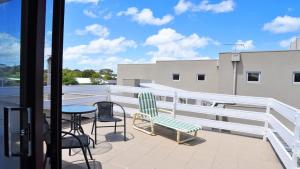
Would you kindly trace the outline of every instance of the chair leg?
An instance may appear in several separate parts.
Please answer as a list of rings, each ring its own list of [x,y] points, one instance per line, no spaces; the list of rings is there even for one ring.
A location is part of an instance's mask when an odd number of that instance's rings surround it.
[[[115,120],[114,132],[115,134],[116,132],[116,128],[117,122]]]
[[[93,121],[92,129],[91,134],[93,134],[95,123],[95,121]]]
[[[69,148],[69,156],[71,156],[71,148]]]
[[[155,135],[154,132],[154,126],[153,122],[149,122],[151,123],[151,135]]]
[[[140,131],[150,135],[154,135],[153,123],[151,121],[150,123],[151,127],[151,131],[146,131],[148,130],[143,129],[136,125],[136,120],[140,119],[138,114],[134,114],[133,117],[133,128]]]
[[[177,142],[179,145],[180,141],[180,131],[177,131]]]
[[[83,152],[84,157],[87,165],[88,169],[90,169],[90,167],[86,153],[86,151],[84,147],[81,147],[81,148]]]
[[[95,144],[97,144],[97,122],[95,121],[94,130],[95,128],[94,138],[95,136]]]
[[[47,162],[48,156],[48,147],[45,154],[44,163],[44,169],[46,169]]]
[[[124,141],[128,140],[127,139],[126,134],[126,122],[124,120]]]
[[[93,159],[93,158],[89,147],[87,147],[88,153],[89,151],[89,155],[91,159],[92,161]]]

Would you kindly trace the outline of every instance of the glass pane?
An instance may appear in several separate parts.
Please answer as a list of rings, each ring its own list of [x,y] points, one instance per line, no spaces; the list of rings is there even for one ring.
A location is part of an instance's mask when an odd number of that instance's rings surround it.
[[[50,120],[51,122],[51,113],[50,115],[51,108],[51,104],[50,106],[51,100],[51,67],[52,37],[53,9],[53,0],[47,0],[46,3],[46,18],[45,23],[46,21],[45,28],[45,40],[44,61],[44,101],[44,108],[43,112],[46,118],[46,120],[44,124],[44,130],[43,132],[45,137],[44,138],[44,153],[51,150],[47,149],[47,147],[51,147],[50,144],[50,140],[49,142],[50,137],[48,137],[50,133],[49,131],[51,127]],[[51,157],[48,153],[48,155],[46,159],[46,168],[51,168]]]
[[[180,75],[178,74],[173,74],[173,80],[179,80],[180,79]]]
[[[294,73],[294,82],[298,82],[296,83],[300,82],[300,73]]]
[[[205,75],[203,74],[198,74],[198,80],[202,81],[205,80]]]
[[[14,107],[19,106],[20,75],[20,52],[21,14],[21,1],[15,0],[6,1],[6,0],[0,2],[0,68],[0,151],[0,164],[4,166],[8,169],[12,169],[19,168],[19,158],[8,158],[4,157],[4,153],[3,130],[3,110],[4,106],[10,106]],[[12,137],[12,147],[14,148],[12,153],[16,153],[19,152],[19,123],[17,123],[19,120],[19,112],[11,112],[11,119],[12,123],[11,127]]]
[[[259,80],[260,73],[256,72],[250,72],[249,71],[247,80],[251,82],[258,82]]]

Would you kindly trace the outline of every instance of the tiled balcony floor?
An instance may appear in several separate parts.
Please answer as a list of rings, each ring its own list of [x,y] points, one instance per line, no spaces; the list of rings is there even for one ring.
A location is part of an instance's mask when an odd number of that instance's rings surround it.
[[[259,139],[229,134],[207,131],[200,131],[197,139],[189,144],[178,145],[175,140],[176,134],[173,130],[157,127],[156,130],[159,134],[155,136],[151,136],[136,130],[132,129],[132,119],[127,119],[127,128],[129,140],[124,143],[120,126],[118,129],[118,134],[113,134],[113,128],[101,128],[97,130],[99,134],[98,139],[99,142],[95,149],[91,148],[92,153],[95,160],[90,162],[93,168],[102,169],[283,169],[281,164],[269,143]],[[78,150],[71,150],[76,155],[68,156],[68,150],[63,150],[63,166],[67,169],[77,169],[86,168],[82,153]],[[82,126],[87,134],[91,132],[92,123],[87,123]]]

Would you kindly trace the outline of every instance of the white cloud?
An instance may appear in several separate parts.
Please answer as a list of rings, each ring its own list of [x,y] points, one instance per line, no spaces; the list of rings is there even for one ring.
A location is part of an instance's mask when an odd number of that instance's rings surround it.
[[[98,11],[94,9],[85,9],[84,11],[83,9],[83,14],[91,18],[101,18],[105,20],[108,20],[112,18],[113,16],[112,12],[110,12],[106,10],[102,10],[102,11],[100,10]]]
[[[291,38],[280,41],[279,44],[281,47],[286,48],[290,47],[291,42],[295,41],[297,37],[295,36],[293,37],[291,37]]]
[[[47,31],[46,34],[46,36],[52,36],[52,31]]]
[[[180,0],[174,8],[176,14],[178,14],[178,15],[183,13],[193,8],[195,5],[188,1],[184,0]]]
[[[64,66],[71,68],[94,69],[106,68],[110,68],[116,71],[117,64],[124,63],[138,63],[142,60],[134,60],[118,56],[115,55],[125,51],[130,48],[137,48],[136,42],[132,40],[128,40],[123,37],[120,37],[115,39],[107,39],[101,38],[91,41],[87,44],[74,46],[69,47],[64,50],[64,56],[63,54],[64,62]]]
[[[205,11],[210,11],[215,13],[219,13],[230,12],[234,10],[234,7],[235,5],[233,0],[226,0],[216,4],[210,4],[208,0],[203,0],[205,1],[202,1],[199,7],[200,10]]]
[[[90,10],[84,9],[86,10],[83,10],[84,15],[85,15],[91,18],[97,18],[98,17],[97,14]]]
[[[235,44],[237,44],[231,49],[236,50],[234,49],[239,50],[249,50],[254,48],[255,47],[253,41],[254,40],[244,40],[246,41],[241,40],[237,40]]]
[[[66,0],[66,3],[78,3],[87,4],[91,3],[97,5],[98,4],[100,0]]]
[[[281,33],[294,32],[300,30],[300,17],[295,17],[284,15],[286,16],[279,16],[272,20],[272,21],[265,24],[264,23],[263,30],[272,32],[273,33]]]
[[[161,29],[158,33],[147,38],[145,42],[145,45],[152,46],[156,47],[158,49],[155,51],[151,51],[147,53],[152,56],[152,61],[161,60],[167,60],[188,59],[207,59],[210,57],[204,57],[200,55],[197,51],[197,49],[203,48],[210,44],[211,43],[216,44],[216,41],[208,37],[201,37],[195,33],[188,36],[185,36],[181,34],[170,28],[164,28],[166,29]]]
[[[97,56],[104,55],[113,55],[122,52],[126,51],[129,48],[136,48],[137,46],[135,41],[131,40],[127,40],[127,39],[123,37],[118,37],[120,38],[112,39],[107,39],[101,38],[94,40],[90,41],[88,44],[80,45],[69,47],[64,50],[64,59],[69,60],[80,59],[88,57],[92,55],[99,55]]]
[[[131,7],[126,10],[127,11],[122,11],[117,14],[117,16],[131,16],[133,21],[135,21],[139,23],[140,24],[158,25],[163,25],[168,23],[172,21],[173,20],[173,16],[169,15],[166,15],[161,18],[158,18],[154,17],[153,12],[149,9],[147,8],[143,9],[140,11],[135,7]]]
[[[201,11],[206,12],[221,13],[230,12],[234,11],[235,4],[233,0],[224,0],[219,3],[214,3],[216,4],[209,3],[209,1],[208,0],[204,0],[199,4],[198,5],[186,0],[179,0],[179,1],[175,7],[174,8],[176,14],[178,14],[178,15],[188,11],[195,12],[199,12]]]
[[[48,57],[49,56],[52,54],[52,48],[50,47],[45,47],[44,50],[44,55],[47,59]]]
[[[94,24],[86,26],[84,30],[77,30],[74,32],[78,35],[85,35],[89,33],[100,37],[107,37],[109,35],[109,31],[108,28],[105,27],[101,25],[97,24]]]
[[[103,19],[108,20],[112,18],[112,16],[113,16],[111,12],[108,13],[103,16]]]
[[[116,72],[118,63],[119,64],[136,64],[146,62],[142,59],[135,60],[124,57],[116,56],[103,56],[105,57],[91,58],[85,58],[79,61],[79,63],[83,69],[98,69],[98,70],[102,68],[109,68],[115,71]]]
[[[7,33],[0,32],[0,63],[7,64],[19,64],[20,50],[20,44],[19,40],[15,37]]]

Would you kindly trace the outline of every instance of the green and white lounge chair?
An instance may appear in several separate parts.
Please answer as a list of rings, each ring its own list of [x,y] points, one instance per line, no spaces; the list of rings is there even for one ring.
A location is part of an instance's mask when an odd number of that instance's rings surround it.
[[[145,93],[140,93],[138,97],[139,101],[139,108],[140,112],[136,113],[134,113],[133,118],[133,128],[134,128],[141,131],[151,135],[154,135],[154,126],[155,124],[169,128],[173,129],[177,131],[177,141],[179,144],[184,143],[188,141],[190,141],[196,138],[198,129],[199,130],[201,130],[201,127],[182,121],[176,119],[172,117],[161,115],[158,114],[158,109],[157,109],[155,96],[152,93],[148,92],[143,92]],[[145,120],[150,122],[151,130],[151,132],[139,127],[135,124],[137,119]],[[184,140],[180,140],[180,136],[181,132],[186,133],[195,133],[189,138]]]

